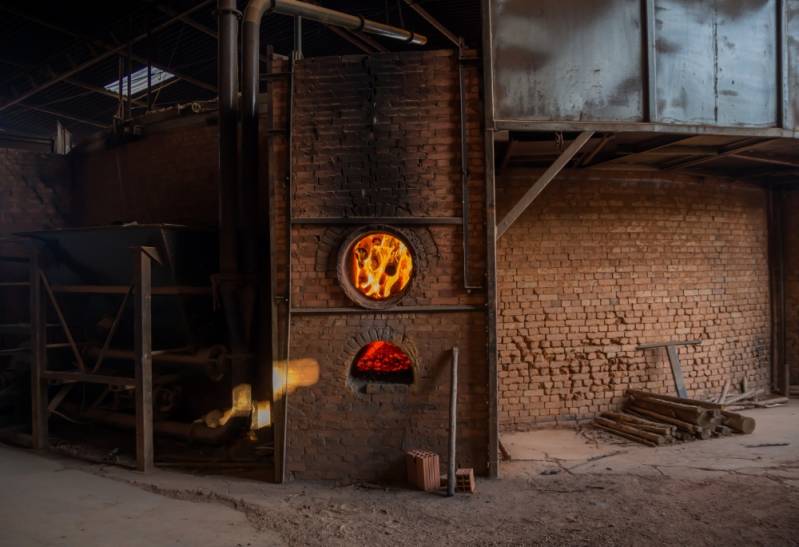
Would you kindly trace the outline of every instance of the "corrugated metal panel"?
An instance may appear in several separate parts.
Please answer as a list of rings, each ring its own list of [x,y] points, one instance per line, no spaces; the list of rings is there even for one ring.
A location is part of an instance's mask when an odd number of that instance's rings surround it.
[[[495,0],[492,27],[495,74],[494,93],[496,117],[502,119],[557,120],[606,120],[638,121],[643,117],[643,103],[640,2],[636,0],[605,0],[601,2],[587,2],[580,0]]]

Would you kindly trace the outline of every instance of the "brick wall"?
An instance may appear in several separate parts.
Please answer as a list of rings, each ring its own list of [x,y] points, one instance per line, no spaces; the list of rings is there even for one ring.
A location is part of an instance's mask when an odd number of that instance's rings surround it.
[[[68,225],[72,210],[72,201],[70,195],[72,183],[70,164],[65,156],[41,153],[20,149],[0,148],[0,238],[19,232],[56,228]],[[0,322],[14,322],[27,320],[27,292],[18,290],[0,289]],[[26,280],[27,272],[18,264],[0,263],[0,280]],[[0,241],[0,253],[17,255],[24,252],[19,245]]]
[[[171,223],[193,225],[216,225],[218,218],[217,195],[218,152],[217,143],[218,128],[201,122],[198,115],[198,124],[151,133],[139,140],[113,146],[105,146],[75,153],[76,202],[79,206],[77,213],[82,225],[105,225],[122,222],[157,223]]]
[[[786,192],[784,214],[785,224],[785,244],[786,252],[785,257],[786,335],[786,361],[791,367],[791,376],[790,381],[792,385],[799,384],[799,189],[794,189]]]
[[[768,386],[770,325],[767,249],[766,193],[754,186],[717,179],[660,174],[580,171],[564,174],[551,185],[501,239],[498,246],[500,417],[503,430],[524,429],[547,423],[569,423],[619,404],[627,387],[674,393],[669,365],[662,351],[639,352],[635,348],[638,343],[701,338],[705,344],[680,350],[686,386],[692,397],[718,393],[725,380],[740,381],[745,375],[752,386]],[[499,218],[515,201],[538,173],[511,169],[498,178]]]
[[[68,159],[64,156],[34,152],[20,149],[0,148],[0,236],[22,231],[62,227],[67,223],[71,208],[70,192],[71,186],[71,173]]]
[[[318,314],[295,313],[292,320],[291,358],[314,358],[320,366],[320,381],[289,396],[288,469],[295,477],[338,479],[396,479],[404,475],[403,448],[428,448],[446,456],[450,348],[457,345],[461,350],[458,462],[483,474],[487,468],[487,382],[484,294],[463,290],[461,226],[457,225],[399,226],[419,255],[417,275],[401,305],[476,305],[479,309],[471,312]],[[295,110],[293,214],[295,218],[361,216],[460,217],[461,211],[457,61],[450,51],[307,59],[297,66]],[[336,280],[335,259],[341,241],[357,226],[298,224],[292,232],[292,308],[353,307]],[[416,382],[411,386],[371,385],[365,393],[351,388],[346,381],[352,358],[353,339],[389,328],[416,347],[417,367]],[[484,187],[477,71],[468,67],[470,182],[472,281],[482,282],[484,267],[483,213]]]

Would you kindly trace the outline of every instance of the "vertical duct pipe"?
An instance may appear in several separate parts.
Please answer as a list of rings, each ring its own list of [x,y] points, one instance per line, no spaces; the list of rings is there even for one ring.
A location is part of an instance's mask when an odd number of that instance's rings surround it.
[[[239,289],[238,240],[236,230],[236,220],[238,216],[238,156],[237,152],[238,94],[238,36],[239,14],[236,0],[218,0],[217,6],[218,24],[218,100],[219,122],[219,183],[218,187],[219,217],[220,277],[217,282],[226,322],[232,358],[231,368],[233,386],[248,382],[248,362],[244,356],[248,351],[243,333]]]

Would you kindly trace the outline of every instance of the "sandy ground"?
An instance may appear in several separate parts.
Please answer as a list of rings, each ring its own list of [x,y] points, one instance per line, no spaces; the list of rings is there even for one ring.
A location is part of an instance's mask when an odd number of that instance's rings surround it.
[[[755,434],[655,448],[630,444],[588,431],[546,431],[502,436],[514,460],[502,465],[503,480],[479,480],[477,494],[452,498],[406,490],[296,481],[282,486],[231,478],[200,476],[161,470],[146,476],[117,467],[101,466],[5,447],[0,450],[0,546],[123,546],[371,545],[664,545],[799,545],[799,400],[787,407],[749,412],[759,421]]]

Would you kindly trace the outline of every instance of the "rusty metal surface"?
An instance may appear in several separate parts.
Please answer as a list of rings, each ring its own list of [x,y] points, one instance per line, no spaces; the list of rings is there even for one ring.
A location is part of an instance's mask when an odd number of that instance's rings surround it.
[[[643,119],[643,102],[641,40],[641,16],[639,0],[604,0],[600,2],[586,2],[582,0],[493,0],[492,29],[495,75],[493,82],[496,118],[501,119],[555,120],[602,120],[635,121]]]
[[[655,0],[656,110],[658,120],[667,123],[759,127],[773,127],[777,125],[777,19],[777,0],[726,0],[718,2],[697,2],[693,0]]]
[[[723,130],[740,134],[796,137],[796,123],[799,118],[799,24],[799,0],[717,0],[711,3],[694,0],[607,0],[599,3],[574,0],[488,0],[491,20],[487,28],[491,52],[493,114],[497,129],[561,129],[575,123],[573,130],[594,129],[624,131],[660,131]]]

